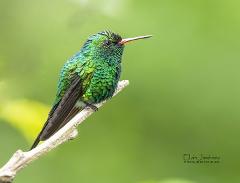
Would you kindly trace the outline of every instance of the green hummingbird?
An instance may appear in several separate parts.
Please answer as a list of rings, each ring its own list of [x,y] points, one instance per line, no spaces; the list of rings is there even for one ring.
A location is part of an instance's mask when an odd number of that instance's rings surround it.
[[[112,97],[117,86],[121,72],[121,60],[125,44],[135,40],[143,39],[151,37],[151,35],[137,37],[124,39],[119,35],[110,31],[104,31],[90,36],[78,53],[77,53],[66,62],[61,70],[58,84],[58,88],[55,101],[46,121],[41,131],[34,142],[31,148],[32,149],[37,146],[40,141],[44,141],[50,137],[62,127],[80,111],[86,107],[89,107],[96,111],[97,107],[93,105]]]

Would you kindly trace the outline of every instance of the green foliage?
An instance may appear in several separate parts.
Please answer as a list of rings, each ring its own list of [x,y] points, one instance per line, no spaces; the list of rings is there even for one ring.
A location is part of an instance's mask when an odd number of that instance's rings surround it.
[[[180,179],[166,179],[168,180],[158,181],[144,181],[139,183],[196,183],[191,181]]]
[[[41,129],[42,126],[45,120],[50,109],[51,108],[39,102],[26,100],[18,100],[16,101],[9,101],[1,106],[0,113],[0,119],[10,123],[13,127],[17,128],[26,138],[31,144],[33,140],[37,135]]]

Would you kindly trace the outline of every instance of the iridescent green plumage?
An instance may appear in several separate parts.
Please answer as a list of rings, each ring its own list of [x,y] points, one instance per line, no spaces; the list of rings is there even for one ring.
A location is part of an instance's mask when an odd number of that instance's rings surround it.
[[[139,37],[128,39],[123,39],[118,35],[108,31],[104,31],[90,36],[83,46],[81,50],[65,63],[61,71],[56,98],[52,109],[49,114],[49,116],[42,130],[36,139],[32,147],[33,148],[41,141],[47,139],[70,120],[74,115],[85,107],[88,106],[96,110],[95,104],[112,97],[120,77],[121,69],[121,60],[125,43],[130,41],[150,37],[148,36]]]
[[[121,58],[123,51],[124,46],[117,43],[122,39],[119,35],[109,32],[101,32],[90,37],[84,45],[80,52],[75,55],[68,61],[67,61],[62,70],[58,87],[58,91],[57,98],[55,103],[58,103],[64,95],[66,91],[71,83],[72,77],[76,74],[84,80],[83,87],[84,92],[80,99],[84,102],[93,103],[97,103],[110,97],[111,97],[116,87],[117,82],[118,82],[121,70]]]

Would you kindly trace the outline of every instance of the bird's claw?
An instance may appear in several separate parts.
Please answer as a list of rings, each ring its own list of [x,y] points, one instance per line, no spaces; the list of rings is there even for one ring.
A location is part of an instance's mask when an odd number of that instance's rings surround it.
[[[88,107],[96,112],[97,110],[98,112],[98,107],[94,106],[96,105],[90,104],[88,102],[87,107]]]

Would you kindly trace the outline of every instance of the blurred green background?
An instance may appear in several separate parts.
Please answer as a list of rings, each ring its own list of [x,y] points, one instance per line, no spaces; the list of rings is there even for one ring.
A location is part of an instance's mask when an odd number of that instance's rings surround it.
[[[49,0],[0,0],[0,148],[0,166],[4,164],[17,149],[27,150],[45,121],[49,109],[54,99],[59,71],[64,62],[72,55],[78,51],[89,35],[107,29],[114,31],[125,37],[129,37],[147,34],[153,34],[154,38],[129,44],[125,49],[123,60],[123,71],[121,79],[130,79],[130,86],[109,102],[79,127],[79,138],[63,145],[21,171],[16,178],[16,183],[34,182],[39,183],[45,182],[58,183],[71,182],[94,183],[240,183],[240,152],[239,139],[240,117],[239,113],[240,105],[240,88],[239,81],[240,53],[240,0],[157,0],[148,1],[130,0]],[[182,157],[184,153],[201,153],[221,156],[221,162],[217,164],[185,164]]]

